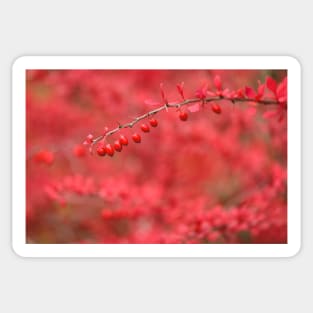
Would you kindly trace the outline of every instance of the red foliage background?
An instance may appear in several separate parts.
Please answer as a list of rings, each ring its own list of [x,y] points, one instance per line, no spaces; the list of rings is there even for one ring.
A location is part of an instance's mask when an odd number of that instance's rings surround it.
[[[123,129],[107,139],[112,143],[123,133],[129,140],[129,145],[112,157],[106,156],[90,155],[87,147],[82,144],[88,134],[101,135],[105,127],[114,128],[120,123],[125,123],[154,108],[153,103],[162,101],[158,85],[163,82],[165,95],[170,102],[182,99],[176,89],[176,83],[184,82],[185,98],[194,98],[197,90],[206,83],[209,90],[214,90],[214,76],[220,75],[223,87],[235,90],[249,86],[256,90],[258,79],[263,83],[268,75],[279,83],[286,75],[286,71],[232,70],[225,71],[209,70],[27,70],[27,77],[27,243],[287,243],[287,118],[275,118],[278,106],[247,103],[218,102],[222,111],[220,115],[212,111],[212,104],[208,103],[197,112],[188,112],[188,121],[180,121],[176,108],[157,113],[158,126],[145,133],[140,130],[140,123],[129,129]],[[131,141],[131,136],[135,131],[141,134],[142,141],[139,145]],[[264,98],[273,97],[273,93],[266,87]],[[252,93],[248,87],[245,93]]]

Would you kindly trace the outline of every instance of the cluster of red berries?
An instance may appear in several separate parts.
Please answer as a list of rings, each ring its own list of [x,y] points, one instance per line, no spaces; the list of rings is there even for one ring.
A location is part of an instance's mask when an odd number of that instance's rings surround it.
[[[99,156],[103,156],[108,155],[112,157],[113,156],[115,151],[120,152],[122,151],[123,146],[127,146],[128,144],[128,140],[126,136],[122,135],[120,135],[119,139],[115,141],[114,142],[113,144],[107,143],[106,145],[102,143],[99,144],[96,151]],[[134,133],[132,136],[132,140],[136,143],[140,143],[141,141],[141,135],[138,133]],[[150,132],[150,128],[148,124],[144,123],[140,125],[141,131],[146,133]],[[155,119],[151,119],[150,118],[149,123],[151,127],[157,127],[159,122]],[[92,139],[89,134],[87,138],[88,141],[88,137],[92,142]]]
[[[124,135],[120,135],[119,139],[115,140],[113,144],[107,143],[108,144],[100,143],[98,146],[96,151],[99,156],[103,156],[107,155],[112,157],[113,156],[115,151],[117,152],[121,152],[123,147],[128,145],[128,139]],[[142,132],[146,133],[150,132],[150,126],[153,127],[157,127],[159,122],[155,119],[153,118],[149,120],[149,126],[148,123],[144,123],[140,125],[140,128]],[[186,111],[180,110],[179,114],[178,116],[181,121],[187,121],[188,119],[188,114]],[[132,140],[136,143],[141,143],[141,135],[138,133],[134,133],[132,136]],[[221,113],[221,111],[220,107],[216,104],[212,105],[212,110],[216,113]],[[92,136],[91,134],[87,136],[86,143],[91,144],[93,140],[93,134]]]

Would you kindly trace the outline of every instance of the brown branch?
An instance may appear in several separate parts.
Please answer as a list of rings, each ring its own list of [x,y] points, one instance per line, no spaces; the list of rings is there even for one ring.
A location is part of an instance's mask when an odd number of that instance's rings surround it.
[[[130,122],[123,124],[121,124],[117,127],[93,139],[90,147],[90,151],[92,151],[92,147],[97,143],[106,137],[114,134],[121,129],[126,128],[131,128],[140,121],[156,114],[161,111],[166,110],[169,108],[176,108],[178,109],[182,106],[190,104],[199,102],[206,103],[215,101],[219,101],[223,100],[230,101],[233,103],[240,102],[252,102],[265,105],[286,105],[286,103],[282,103],[275,100],[265,99],[261,100],[257,100],[252,98],[233,98],[221,96],[212,97],[203,99],[195,98],[185,100],[179,103],[171,104],[167,103],[157,108],[137,117]]]

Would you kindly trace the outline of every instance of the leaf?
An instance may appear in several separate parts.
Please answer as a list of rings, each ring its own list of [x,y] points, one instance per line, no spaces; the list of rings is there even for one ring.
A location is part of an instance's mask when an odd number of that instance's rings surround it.
[[[258,87],[258,96],[261,97],[264,95],[265,87],[265,85],[264,84],[260,84]]]
[[[216,93],[211,91],[207,91],[207,95],[210,97],[215,97],[216,95]]]
[[[207,94],[208,84],[206,83],[204,84],[203,84],[201,88],[200,88],[196,91],[195,96],[201,99],[205,99],[205,98]]]
[[[222,96],[225,97],[230,97],[230,93],[231,93],[229,89],[227,88],[222,91]]]
[[[160,102],[158,102],[152,99],[148,99],[144,100],[144,102],[146,105],[155,106],[159,106],[160,104]]]
[[[198,102],[192,105],[188,106],[188,110],[193,113],[196,112],[198,112],[200,109],[200,105]]]
[[[217,90],[220,90],[218,91],[222,90],[222,84],[221,77],[218,75],[217,74],[214,78],[214,84]]]
[[[269,111],[265,111],[267,112],[263,113],[263,118],[267,119],[271,119],[272,118],[277,117],[278,113],[277,110],[271,110]]]
[[[162,83],[160,83],[160,90],[163,102],[166,103],[168,103],[167,97],[166,97],[164,89],[164,84]]]
[[[178,92],[181,96],[183,100],[185,99],[184,94],[184,82],[180,82],[182,83],[176,85]]]
[[[255,92],[251,87],[247,86],[245,88],[245,93],[248,98],[254,98],[256,97],[256,93]]]
[[[271,77],[267,77],[266,80],[266,84],[267,88],[271,91],[276,95],[277,85],[276,81],[272,78]]]
[[[279,102],[283,102],[287,101],[287,77],[285,77],[283,81],[278,85],[276,93],[277,98]]]

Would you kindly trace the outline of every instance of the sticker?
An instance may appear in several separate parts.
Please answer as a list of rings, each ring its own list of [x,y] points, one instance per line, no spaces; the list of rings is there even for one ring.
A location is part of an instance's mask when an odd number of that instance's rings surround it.
[[[284,56],[159,56],[85,56],[25,56],[16,60],[13,66],[13,117],[12,244],[15,252],[22,257],[278,257],[289,257],[299,253],[301,242],[301,119],[300,65],[295,58]]]

